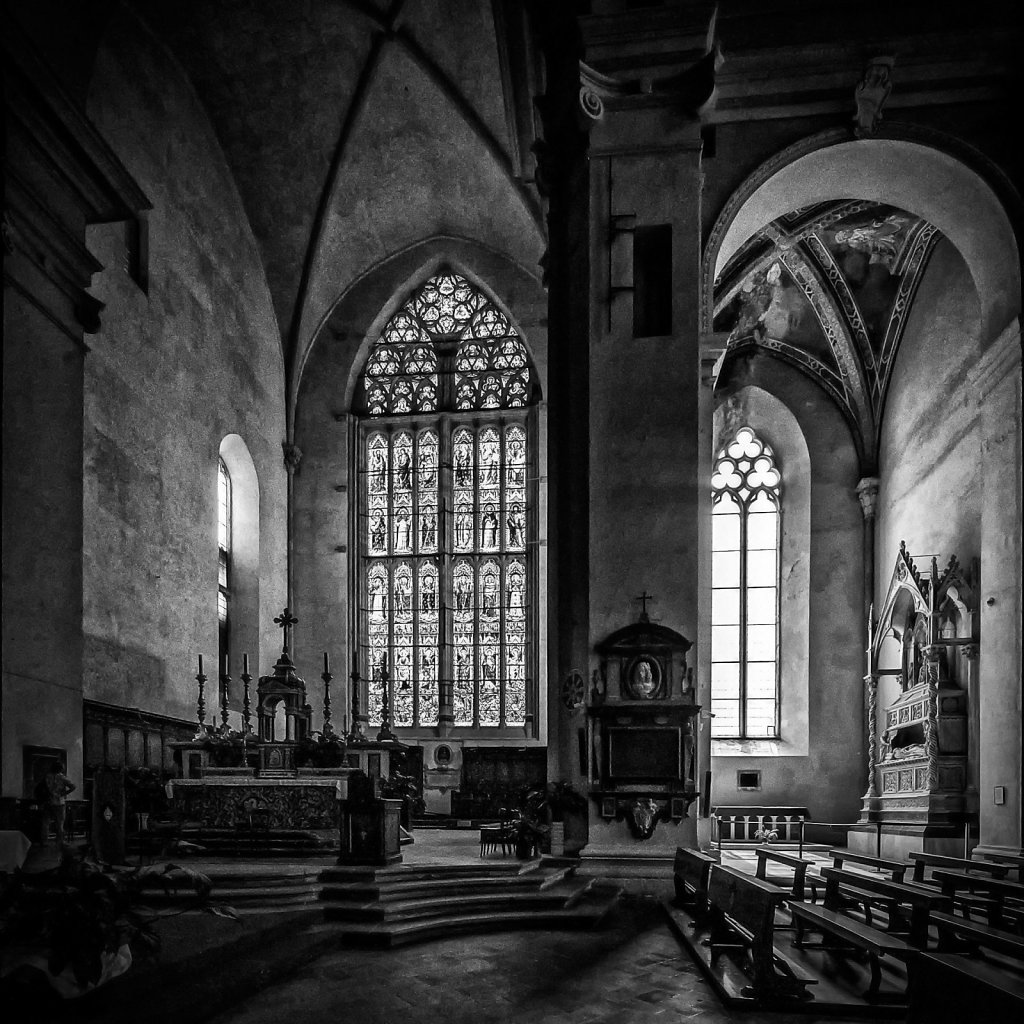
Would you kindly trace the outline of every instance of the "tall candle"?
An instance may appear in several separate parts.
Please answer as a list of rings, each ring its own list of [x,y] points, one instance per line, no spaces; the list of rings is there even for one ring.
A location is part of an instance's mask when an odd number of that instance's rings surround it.
[[[352,665],[353,675],[358,674],[358,652],[355,650],[353,650],[352,657]]]
[[[330,673],[329,657],[328,652],[324,651],[323,655],[324,673]]]
[[[198,658],[198,674],[203,675],[203,655],[199,653]]]
[[[224,656],[223,673],[225,675],[229,675],[229,656],[226,652]]]
[[[249,672],[249,658],[247,653],[243,653],[243,674],[248,676]]]

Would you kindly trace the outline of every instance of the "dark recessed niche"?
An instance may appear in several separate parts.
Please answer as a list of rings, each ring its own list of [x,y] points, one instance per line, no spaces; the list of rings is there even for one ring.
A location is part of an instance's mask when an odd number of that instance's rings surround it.
[[[669,224],[636,226],[633,236],[633,312],[634,316],[633,333],[634,338],[668,335],[672,330],[672,228]]]
[[[761,789],[761,774],[760,770],[739,770],[737,773],[737,790],[758,791]]]

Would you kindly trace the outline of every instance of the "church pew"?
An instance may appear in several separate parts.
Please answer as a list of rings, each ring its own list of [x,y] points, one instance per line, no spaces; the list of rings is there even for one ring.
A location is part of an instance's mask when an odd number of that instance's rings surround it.
[[[909,999],[907,1024],[987,1024],[1024,1019],[1024,975],[1007,972],[995,965],[955,954],[941,953],[927,953],[916,957],[909,967]]]
[[[892,882],[903,883],[909,865],[903,862],[857,853],[844,848],[832,848],[827,853],[832,859],[832,868],[842,870],[847,862],[864,867],[872,868],[882,876]],[[872,908],[877,907],[891,914],[893,909],[892,901],[851,883],[843,887],[844,895],[850,903],[861,906],[868,924],[872,924]],[[811,886],[814,901],[816,901],[818,889],[825,887],[824,873],[810,872],[807,876],[807,883]],[[858,873],[858,877],[874,877],[863,873]]]
[[[708,944],[712,966],[722,949],[742,949],[747,954],[752,971],[752,983],[743,993],[758,998],[806,998],[806,986],[816,983],[815,979],[804,977],[775,949],[773,940],[776,910],[790,897],[787,891],[736,869],[716,864],[711,868],[708,886],[709,911],[712,921]]]
[[[910,944],[921,949],[927,948],[928,916],[931,911],[948,911],[951,907],[950,897],[941,891],[868,876],[840,869],[826,868],[822,870],[825,878],[824,909],[839,913],[866,892],[874,901],[885,907],[888,915],[887,932],[906,933]],[[803,905],[794,903],[790,909]]]
[[[981,860],[970,860],[918,851],[909,854],[914,866],[912,879],[914,883],[941,887],[941,883],[933,877],[929,877],[926,873],[928,869],[945,869],[969,872],[973,870],[988,874],[998,878],[1006,876],[1009,870],[1008,866]],[[998,901],[982,895],[965,894],[954,898],[954,903],[960,907],[968,917],[972,912],[983,913],[991,920],[993,909],[998,906]]]
[[[959,916],[933,911],[930,915],[930,922],[938,932],[937,951],[956,951],[965,944],[973,951],[979,949],[996,951],[1024,964],[1024,938],[1016,934]]]
[[[805,879],[808,868],[814,863],[807,859],[784,853],[769,846],[760,846],[755,848],[758,862],[754,877],[789,888],[791,894],[795,899],[804,900]],[[768,861],[781,864],[792,869],[792,876],[766,873]]]
[[[992,899],[995,903],[989,914],[989,924],[994,927],[1002,927],[1007,919],[1018,927],[1024,918],[1024,884],[1005,879],[964,872],[936,869],[933,873],[933,877],[941,886],[943,894],[955,899],[960,892],[980,893]]]
[[[796,929],[794,944],[797,948],[820,948],[836,954],[849,953],[852,948],[868,955],[871,981],[864,997],[870,1001],[878,999],[881,980],[880,958],[887,956],[909,963],[927,943],[928,912],[938,902],[944,902],[944,897],[937,893],[931,896],[899,883],[866,876],[835,868],[825,868],[823,872],[826,886],[823,906],[792,901],[789,906]],[[889,906],[889,930],[882,930],[842,912],[852,890],[859,893],[865,890],[874,897],[883,899]],[[901,922],[898,907],[902,903],[910,906],[910,917],[907,940],[893,933],[893,924]],[[825,937],[821,943],[808,943],[803,936],[808,929],[819,931]],[[829,937],[834,941],[830,943],[824,940]]]
[[[1006,866],[1010,872],[1016,872],[1016,881],[1020,882],[1024,882],[1024,856],[991,852],[986,854],[982,860],[989,863],[996,863]]]
[[[689,909],[695,920],[699,920],[706,915],[709,876],[711,868],[717,863],[716,859],[697,850],[677,846],[673,869],[673,878],[677,905]]]
[[[1009,866],[982,860],[957,858],[923,852],[911,852],[909,856],[914,865],[912,879],[917,882],[926,881],[925,872],[928,867],[959,871],[967,873],[973,870],[999,878],[1007,877]]]

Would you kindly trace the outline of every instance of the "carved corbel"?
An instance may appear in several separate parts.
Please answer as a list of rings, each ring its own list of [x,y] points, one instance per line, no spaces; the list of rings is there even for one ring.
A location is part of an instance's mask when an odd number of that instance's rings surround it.
[[[876,56],[868,63],[862,79],[855,88],[855,96],[856,112],[853,118],[854,124],[854,135],[858,138],[871,137],[876,133],[878,124],[882,119],[882,108],[892,89],[892,72],[895,56]]]
[[[289,473],[294,473],[299,467],[302,457],[302,452],[298,445],[284,440],[282,443],[283,456],[286,469]]]

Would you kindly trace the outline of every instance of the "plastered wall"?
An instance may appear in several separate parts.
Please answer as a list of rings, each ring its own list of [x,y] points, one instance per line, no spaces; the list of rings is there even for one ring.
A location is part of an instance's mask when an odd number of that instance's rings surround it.
[[[106,304],[102,328],[86,361],[84,467],[84,617],[83,685],[84,697],[184,718],[195,716],[196,655],[203,652],[212,681],[217,663],[217,605],[216,493],[218,451],[225,435],[238,434],[251,455],[259,486],[259,597],[236,623],[240,644],[250,655],[252,673],[269,670],[280,644],[271,619],[284,603],[286,507],[281,443],[284,437],[284,376],[281,349],[263,270],[241,204],[206,114],[172,58],[127,14],[114,21],[99,52],[87,106],[89,115],[150,198],[148,290],[144,292],[123,268],[123,235],[116,226],[93,229],[89,241],[106,268],[94,281],[94,294]]]
[[[849,428],[830,398],[805,375],[767,356],[742,357],[726,366],[716,391],[716,438],[748,416],[755,421],[771,408],[757,393],[762,390],[787,407],[806,443],[806,456],[784,439],[784,418],[764,423],[765,436],[784,450],[791,448],[798,465],[806,458],[805,479],[783,469],[783,484],[791,489],[796,514],[809,516],[806,534],[799,523],[787,523],[787,498],[783,499],[783,562],[781,640],[782,742],[712,743],[712,804],[806,806],[816,821],[851,822],[857,819],[860,796],[866,787],[862,698],[862,515],[855,491],[859,467]],[[737,771],[760,770],[761,791],[738,791]],[[786,530],[799,530],[807,540],[803,551],[794,551]],[[807,588],[803,601],[798,589]],[[806,613],[805,626],[797,624]]]

